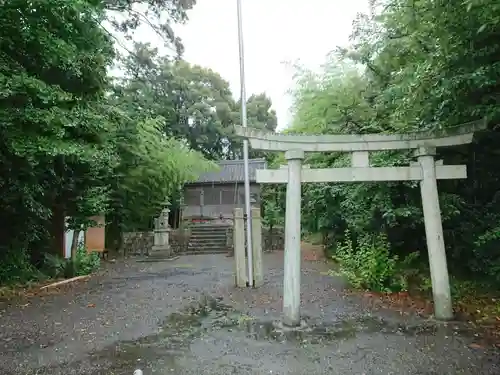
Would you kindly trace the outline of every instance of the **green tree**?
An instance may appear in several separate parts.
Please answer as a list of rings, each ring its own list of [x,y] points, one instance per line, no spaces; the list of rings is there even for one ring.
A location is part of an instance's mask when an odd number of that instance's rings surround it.
[[[277,126],[277,118],[276,111],[272,107],[272,100],[264,93],[251,95],[247,100],[247,124],[251,128],[274,132]],[[243,151],[241,139],[233,136],[231,139],[232,149],[231,158],[243,158]],[[249,156],[251,158],[266,158],[268,162],[272,162],[274,159],[274,154],[250,149]],[[240,125],[241,125],[241,99],[235,104],[234,113],[234,123]]]
[[[227,82],[212,70],[181,61],[183,47],[180,39],[172,32],[172,24],[187,21],[186,11],[196,4],[194,0],[34,0],[29,2],[14,0],[0,4],[0,90],[0,136],[0,169],[4,177],[0,183],[0,217],[3,223],[0,245],[0,282],[25,280],[34,276],[34,266],[41,268],[49,253],[60,255],[66,216],[70,218],[69,227],[79,231],[90,225],[88,217],[105,213],[112,246],[119,246],[122,231],[150,228],[151,220],[168,201],[174,204],[179,199],[181,185],[216,165],[206,160],[233,157],[235,148],[232,127],[237,116],[236,105]],[[112,33],[117,31],[129,38],[141,24],[147,25],[162,36],[171,50],[168,56],[161,56],[150,45],[137,44],[127,56],[119,58],[124,76],[113,79],[106,73],[117,56],[114,43],[119,43]],[[260,109],[271,107],[265,97],[255,97],[253,117],[272,126]],[[75,264],[94,259],[81,251],[77,254],[75,241]],[[66,263],[52,256],[56,268]],[[75,272],[87,272],[85,267]]]
[[[196,0],[108,0],[102,1],[94,0],[92,1],[103,7],[106,11],[106,21],[101,25],[110,35],[112,31],[119,32],[128,39],[132,41],[134,31],[140,26],[145,26],[158,35],[163,39],[165,46],[169,48],[173,54],[181,56],[184,50],[181,39],[173,32],[172,24],[187,22],[187,11],[193,8],[196,4]]]
[[[498,158],[498,132],[500,83],[500,45],[497,38],[499,21],[497,1],[461,2],[392,0],[381,5],[372,1],[371,14],[360,15],[355,23],[350,45],[331,54],[323,72],[319,75],[302,69],[295,90],[295,119],[289,132],[316,133],[387,133],[447,129],[472,120],[488,118],[489,130],[477,136],[477,141],[471,146],[442,150],[438,156],[449,164],[468,164],[469,178],[465,181],[444,181],[439,184],[447,248],[453,273],[474,273],[476,277],[500,277],[500,254],[496,250],[500,236],[497,197],[500,176],[496,165]],[[387,233],[392,251],[404,253],[426,248],[418,185],[413,183],[354,184],[319,184],[304,187],[304,224],[310,231],[321,231],[337,241],[343,237],[346,227],[354,237],[372,233]],[[349,162],[345,154],[332,153],[309,156],[307,162],[316,166],[346,166]],[[405,153],[381,152],[373,155],[371,162],[375,165],[407,165],[411,156]]]
[[[224,157],[231,145],[230,135],[232,131],[234,112],[234,101],[227,81],[214,71],[164,56],[160,56],[156,50],[147,45],[137,44],[133,55],[129,55],[123,62],[125,76],[115,89],[116,97],[121,107],[126,106],[128,112],[132,111],[141,118],[161,116],[165,134],[184,140],[194,149],[201,152],[210,159],[218,159]]]
[[[16,259],[14,263],[2,262],[14,272],[21,271],[30,248],[33,261],[41,262],[41,252],[57,248],[57,241],[47,241],[54,232],[51,225],[64,225],[64,214],[74,214],[83,198],[101,194],[93,188],[113,164],[114,156],[108,147],[108,124],[106,113],[100,105],[107,82],[106,70],[113,57],[112,42],[100,26],[100,21],[104,15],[101,9],[85,1],[42,0],[29,2],[14,0],[1,4],[0,20],[3,26],[0,32],[0,114],[1,156],[0,169],[3,175],[0,198],[2,225],[2,257]]]
[[[109,185],[112,189],[110,206],[107,217],[107,241],[110,249],[119,250],[121,243],[122,233],[126,231],[146,230],[151,229],[152,218],[156,216],[166,204],[174,203],[184,183],[194,179],[201,173],[216,167],[204,159],[202,154],[193,150],[184,142],[166,136],[163,132],[163,118],[135,121],[124,114],[117,128],[116,140],[116,147],[121,160],[110,177]]]
[[[3,26],[0,32],[0,114],[2,118],[0,125],[0,170],[4,176],[0,184],[0,217],[4,223],[0,245],[0,282],[22,280],[33,277],[33,265],[41,267],[46,253],[61,254],[65,216],[72,217],[68,225],[77,230],[84,229],[92,215],[107,213],[113,225],[121,230],[126,224],[148,221],[168,198],[177,193],[181,184],[212,165],[182,139],[174,139],[172,132],[167,132],[165,125],[178,108],[168,107],[170,111],[154,111],[154,96],[143,95],[151,85],[146,84],[138,88],[117,86],[115,92],[110,92],[110,80],[107,71],[115,57],[114,40],[109,31],[111,26],[128,35],[143,21],[165,36],[166,43],[174,47],[178,56],[182,51],[181,41],[171,32],[171,23],[186,21],[186,10],[194,6],[194,1],[89,1],[35,0],[29,2],[14,0],[0,4],[0,20]],[[143,108],[137,105],[140,101],[129,93],[139,93],[153,102],[142,101]],[[176,62],[172,60],[167,77],[172,77]],[[167,16],[167,24],[161,25],[160,16]],[[132,84],[139,85],[142,81],[136,79]],[[178,94],[170,89],[167,94]],[[143,65],[143,73],[149,70]]]

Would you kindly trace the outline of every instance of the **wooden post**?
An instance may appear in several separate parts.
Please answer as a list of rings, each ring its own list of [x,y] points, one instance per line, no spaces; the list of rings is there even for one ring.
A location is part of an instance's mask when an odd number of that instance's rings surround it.
[[[252,234],[253,270],[253,283],[254,287],[259,287],[263,285],[264,281],[263,272],[262,255],[263,251],[262,246],[262,228],[260,210],[259,208],[252,208]]]
[[[236,287],[246,287],[247,278],[246,273],[245,243],[244,217],[242,208],[234,208],[234,219],[233,236],[234,248],[235,270],[235,283]]]

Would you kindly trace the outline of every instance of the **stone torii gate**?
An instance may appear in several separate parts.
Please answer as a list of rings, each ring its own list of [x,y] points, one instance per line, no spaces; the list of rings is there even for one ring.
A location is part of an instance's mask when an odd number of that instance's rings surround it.
[[[436,148],[468,144],[472,142],[475,130],[483,129],[486,123],[474,122],[461,127],[451,135],[445,133],[381,134],[359,135],[287,135],[263,132],[250,128],[236,127],[236,134],[249,140],[251,147],[260,150],[285,152],[287,167],[274,170],[258,170],[256,177],[257,183],[286,183],[285,247],[284,264],[283,324],[290,327],[300,326],[300,283],[301,201],[301,182],[356,182],[379,181],[420,181],[426,236],[429,259],[436,319],[448,320],[453,318],[452,305],[437,185],[437,179],[463,179],[467,177],[466,165],[443,165],[443,161],[435,161]],[[322,169],[306,168],[302,164],[306,152],[351,152],[351,167]],[[384,150],[414,150],[418,162],[413,162],[407,167],[370,167],[369,152]]]

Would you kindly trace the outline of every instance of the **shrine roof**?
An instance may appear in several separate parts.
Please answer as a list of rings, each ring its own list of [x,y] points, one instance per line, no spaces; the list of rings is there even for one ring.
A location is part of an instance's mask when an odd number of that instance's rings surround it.
[[[244,183],[244,160],[225,160],[217,162],[219,170],[202,174],[196,181],[191,182],[185,185],[215,183]],[[256,170],[261,169],[267,169],[267,162],[263,157],[258,159],[248,159],[249,167],[250,183],[256,183]]]

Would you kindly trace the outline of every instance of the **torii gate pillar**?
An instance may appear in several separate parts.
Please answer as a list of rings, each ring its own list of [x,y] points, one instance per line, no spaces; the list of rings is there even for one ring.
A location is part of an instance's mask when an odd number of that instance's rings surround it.
[[[286,191],[285,241],[284,266],[284,283],[283,300],[284,324],[291,327],[300,325],[300,307],[301,263],[301,204],[302,162],[304,158],[304,150],[290,150],[285,153],[285,158],[288,162],[288,179]]]
[[[422,179],[420,182],[424,220],[432,286],[434,304],[435,316],[442,320],[449,320],[453,318],[453,313],[448,272],[444,239],[436,176],[436,169],[434,157],[437,150],[433,147],[421,147],[415,152],[422,170]]]

